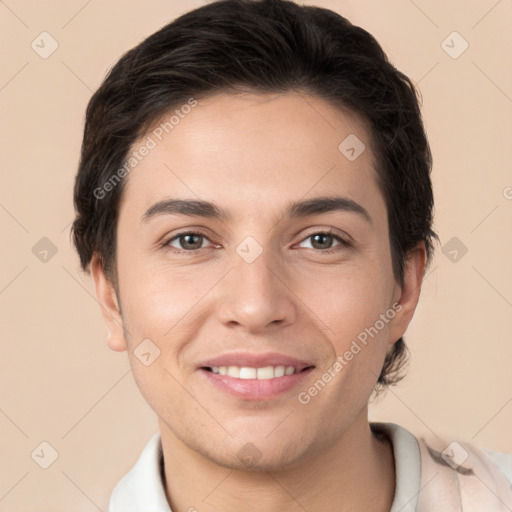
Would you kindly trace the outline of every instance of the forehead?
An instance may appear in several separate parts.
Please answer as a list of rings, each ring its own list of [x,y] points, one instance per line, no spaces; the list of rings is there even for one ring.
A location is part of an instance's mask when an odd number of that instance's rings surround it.
[[[335,191],[355,200],[372,203],[380,193],[376,184],[375,163],[367,124],[356,115],[339,109],[319,98],[295,92],[283,94],[220,94],[198,101],[195,106],[181,109],[179,106],[155,122],[148,132],[129,152],[145,153],[126,177],[127,181],[123,196],[122,209],[127,204],[141,212],[165,196],[196,198],[222,203],[227,209],[237,211],[275,207],[280,208],[284,203],[311,195],[330,195]]]

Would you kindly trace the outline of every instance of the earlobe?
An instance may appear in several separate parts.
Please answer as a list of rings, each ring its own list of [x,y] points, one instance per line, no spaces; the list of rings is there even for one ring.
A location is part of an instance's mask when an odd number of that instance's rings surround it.
[[[391,328],[389,341],[392,346],[398,339],[402,337],[413,317],[420,295],[422,282],[426,261],[426,252],[425,245],[422,241],[417,247],[410,251],[405,261],[404,270],[404,277],[402,285],[397,284],[397,289],[396,302],[400,304],[401,308],[394,320]]]
[[[90,266],[91,274],[95,287],[97,299],[101,307],[102,313],[108,329],[107,342],[111,350],[122,352],[127,349],[127,345],[124,333],[123,321],[114,285],[111,281],[105,274],[101,260],[96,252],[92,257]]]

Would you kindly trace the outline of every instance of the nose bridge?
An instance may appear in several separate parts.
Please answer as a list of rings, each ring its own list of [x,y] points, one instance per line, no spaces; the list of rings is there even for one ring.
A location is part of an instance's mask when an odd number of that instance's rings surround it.
[[[280,271],[279,258],[269,249],[256,245],[255,240],[246,240],[237,247],[232,259],[232,268],[224,285],[224,291],[220,308],[220,319],[223,323],[233,325],[237,324],[251,331],[260,331],[271,325],[279,324],[283,325],[293,321],[295,314],[295,308],[290,290],[283,284],[284,278],[279,275]]]
[[[237,249],[238,260],[235,258],[233,271],[235,280],[241,287],[240,292],[249,297],[253,295],[257,299],[265,294],[269,299],[273,295],[272,290],[275,286],[275,276],[278,272],[276,269],[276,259],[271,253],[269,249],[264,250],[252,260],[240,255],[242,251],[242,245]]]

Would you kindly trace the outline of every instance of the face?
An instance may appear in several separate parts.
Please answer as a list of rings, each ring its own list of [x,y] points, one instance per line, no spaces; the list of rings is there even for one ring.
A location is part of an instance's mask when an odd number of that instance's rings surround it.
[[[92,268],[98,294],[108,314],[111,349],[127,350],[137,385],[159,418],[163,438],[176,440],[220,465],[237,468],[252,458],[252,464],[263,469],[291,467],[330,447],[345,431],[366,416],[366,406],[389,348],[404,332],[416,304],[421,264],[406,274],[405,285],[399,286],[393,275],[385,201],[376,181],[375,161],[366,125],[354,115],[344,113],[319,98],[292,93],[280,95],[222,94],[198,102],[167,134],[156,126],[132,149],[145,154],[128,176],[120,208],[117,238],[118,302],[95,259]]]

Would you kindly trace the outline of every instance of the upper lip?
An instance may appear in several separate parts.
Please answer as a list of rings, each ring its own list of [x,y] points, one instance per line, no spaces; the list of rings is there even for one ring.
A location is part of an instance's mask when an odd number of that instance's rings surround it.
[[[312,363],[279,353],[273,353],[269,352],[265,353],[234,352],[224,354],[204,361],[199,364],[199,368],[204,367],[212,368],[213,367],[227,366],[250,367],[258,368],[268,366],[293,366],[296,370],[300,371],[312,365]]]

